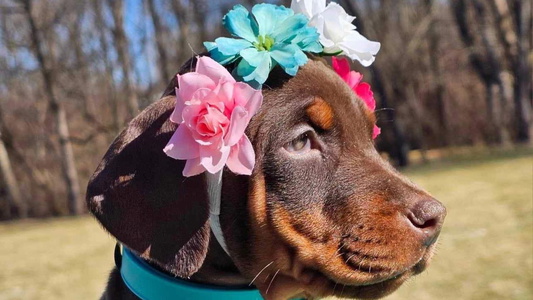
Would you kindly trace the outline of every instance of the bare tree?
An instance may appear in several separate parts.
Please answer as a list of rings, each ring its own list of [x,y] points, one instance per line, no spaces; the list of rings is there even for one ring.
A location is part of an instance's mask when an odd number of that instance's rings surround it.
[[[430,17],[430,22],[427,34],[429,47],[428,52],[433,85],[434,94],[437,108],[438,119],[438,126],[439,124],[441,138],[439,146],[443,147],[449,145],[448,128],[448,123],[446,111],[446,105],[444,97],[445,89],[439,57],[440,57],[439,48],[440,48],[441,38],[437,29],[438,23],[439,21],[434,12],[438,9],[434,0],[424,0],[424,5],[426,10],[426,14]]]
[[[408,151],[409,153],[409,146],[402,130],[397,122],[391,122],[386,124],[386,126],[390,126],[392,142],[391,141],[387,142],[388,146],[386,150],[399,166],[407,166],[409,163]],[[385,80],[383,75],[381,69],[377,68],[376,64],[372,64],[369,68],[372,75],[372,86],[374,91],[376,92],[378,101],[384,109],[380,115],[384,117],[385,120],[394,120],[394,106],[388,95]],[[343,0],[342,3],[350,15],[357,16],[361,16],[360,10],[354,1]],[[366,36],[366,28],[362,18],[356,18],[355,23],[358,30],[361,34]]]
[[[128,106],[130,117],[133,117],[137,115],[139,108],[139,103],[138,96],[134,88],[130,78],[131,74],[131,60],[128,48],[128,43],[124,27],[124,0],[108,0],[108,3],[111,8],[114,26],[112,30],[114,40],[119,62],[121,66],[123,77],[123,81],[125,86]]]
[[[103,62],[105,70],[104,75],[105,80],[103,81],[105,88],[105,92],[110,100],[112,115],[113,130],[114,134],[118,134],[121,128],[123,118],[120,112],[120,103],[119,103],[113,79],[113,67],[108,56],[111,49],[106,38],[107,27],[103,15],[104,13],[102,5],[103,5],[102,0],[92,0],[95,19],[95,24],[98,31],[98,39],[101,50],[101,59]]]
[[[474,0],[470,2],[463,0],[453,0],[451,5],[455,17],[462,40],[469,52],[470,62],[480,78],[484,82],[486,93],[487,115],[497,135],[496,142],[503,143],[509,143],[510,137],[505,124],[505,114],[507,111],[508,98],[510,93],[509,82],[506,78],[500,62],[496,53],[496,49],[489,26],[486,8],[480,0]],[[479,24],[479,30],[475,32],[479,35],[481,45],[475,44],[476,40],[471,28],[473,24]],[[469,5],[472,5],[473,11],[476,21],[472,22],[468,20]],[[497,106],[493,99],[499,99],[501,106]],[[481,48],[485,52],[480,52]]]
[[[60,146],[62,171],[67,190],[68,205],[69,213],[73,215],[80,214],[83,210],[83,204],[81,196],[78,178],[72,146],[69,134],[69,129],[65,111],[61,102],[57,101],[54,91],[54,79],[52,70],[50,69],[42,48],[42,44],[39,37],[39,32],[32,13],[32,0],[21,0],[25,13],[26,18],[30,28],[31,47],[38,61],[40,72],[43,78],[45,95],[47,99],[50,111],[53,115],[55,119],[56,131],[58,135]]]
[[[11,218],[11,207],[15,207],[17,209],[19,218],[24,218],[28,217],[28,205],[22,196],[18,182],[12,167],[11,161],[6,147],[4,141],[4,133],[7,128],[4,126],[3,113],[0,107],[0,128],[0,169],[1,175],[5,183],[8,199],[7,206],[4,213],[7,218]]]
[[[185,61],[190,57],[189,51],[189,47],[188,43],[190,34],[190,30],[191,16],[194,17],[195,22],[199,28],[199,38],[202,42],[206,34],[204,25],[205,20],[201,19],[198,15],[204,8],[201,3],[205,4],[205,2],[201,0],[192,2],[195,9],[193,14],[190,5],[185,5],[182,0],[174,0],[176,1],[171,1],[172,9],[175,17],[178,22],[180,34],[179,36],[180,40],[178,51],[179,55],[178,56],[178,61]]]
[[[154,0],[146,0],[146,4],[154,27],[155,33],[155,39],[158,52],[159,56],[159,69],[161,77],[161,81],[165,83],[171,79],[171,76],[168,71],[168,62],[167,55],[165,50],[163,33],[164,31],[163,25],[161,24],[160,17],[157,12]],[[172,3],[177,2],[176,0]]]
[[[531,11],[531,1],[512,0],[513,13],[512,14],[514,18],[517,38],[516,46],[517,50],[514,68],[515,79],[514,84],[514,97],[517,140],[520,142],[530,142],[533,128],[531,121],[531,99],[528,99],[528,84],[531,84],[531,76],[528,76],[527,57],[528,42],[527,41],[527,25],[533,17]]]

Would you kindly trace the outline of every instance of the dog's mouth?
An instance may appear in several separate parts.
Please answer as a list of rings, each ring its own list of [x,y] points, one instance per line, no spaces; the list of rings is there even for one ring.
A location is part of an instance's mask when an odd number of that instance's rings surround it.
[[[304,293],[305,297],[312,299],[327,296],[334,296],[342,298],[374,299],[383,297],[391,293],[395,290],[406,280],[413,274],[409,271],[405,271],[392,276],[379,279],[354,285],[347,284],[338,282],[332,279],[320,272],[316,272],[312,280],[306,284],[308,287]]]
[[[434,247],[432,246],[425,250],[418,260],[404,268],[394,268],[382,262],[384,258],[360,253],[346,252],[339,255],[344,259],[344,264],[352,270],[352,275],[353,279],[347,278],[337,278],[332,274],[316,270],[306,269],[297,280],[306,287],[305,289],[304,296],[311,299],[328,296],[334,296],[342,298],[373,299],[381,298],[393,292],[401,286],[406,280],[415,275],[419,274],[425,270],[433,254]]]

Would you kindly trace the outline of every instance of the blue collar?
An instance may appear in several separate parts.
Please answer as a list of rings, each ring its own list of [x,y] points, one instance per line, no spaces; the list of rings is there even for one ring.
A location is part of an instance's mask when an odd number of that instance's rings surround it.
[[[130,250],[124,247],[122,257],[122,261],[120,269],[121,276],[126,285],[135,295],[144,300],[183,299],[193,300],[197,299],[208,300],[222,300],[226,299],[239,300],[259,300],[263,299],[260,293],[257,289],[248,287],[240,288],[230,288],[194,283],[167,275],[155,269],[130,251]]]

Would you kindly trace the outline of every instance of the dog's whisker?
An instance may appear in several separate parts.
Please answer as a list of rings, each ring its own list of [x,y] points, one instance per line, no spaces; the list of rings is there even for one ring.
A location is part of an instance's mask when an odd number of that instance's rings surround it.
[[[273,88],[266,84],[263,84],[263,90],[265,86],[266,87],[270,89],[271,91]]]
[[[376,109],[374,112],[376,113],[384,111],[395,111],[395,109],[393,108],[379,108],[381,109]]]
[[[362,271],[361,268],[362,268],[365,261],[365,259],[363,259],[357,264],[360,266],[357,268],[361,271]]]
[[[268,286],[265,294],[268,294],[268,292],[272,284],[280,270],[279,268],[275,273],[270,282]]]
[[[194,49],[191,43],[189,42],[187,42],[187,44],[189,47],[191,51],[194,55],[194,56],[198,56],[199,55]]]
[[[273,273],[269,273],[265,278],[263,281],[263,283],[267,283],[266,282],[270,277],[272,274]]]
[[[258,272],[257,274],[249,284],[249,286],[251,286],[255,280],[259,277],[259,275],[271,265],[272,265],[274,261],[273,261],[269,263]]]
[[[348,263],[349,260],[355,256],[355,254],[353,254],[347,258],[345,262],[346,263]]]
[[[331,260],[333,257],[337,257],[337,255],[341,249],[345,246],[344,242],[334,253],[329,259]]]

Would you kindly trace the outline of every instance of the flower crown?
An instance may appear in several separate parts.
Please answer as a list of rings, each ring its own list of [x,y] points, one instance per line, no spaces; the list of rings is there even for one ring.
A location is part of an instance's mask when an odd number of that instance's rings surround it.
[[[252,117],[259,109],[263,99],[261,88],[274,67],[279,66],[289,75],[295,76],[299,68],[308,62],[307,52],[327,56],[344,55],[368,67],[373,61],[380,47],[380,43],[370,41],[360,34],[352,23],[355,17],[348,15],[338,3],[329,3],[326,7],[326,0],[292,0],[291,8],[266,3],[254,5],[250,13],[243,5],[237,5],[223,17],[223,25],[234,38],[219,37],[213,42],[203,42],[210,56],[198,57],[195,71],[178,76],[177,101],[170,119],[179,126],[164,149],[165,153],[172,158],[186,160],[183,175],[189,177],[206,171],[211,174],[219,173],[226,166],[236,174],[251,175],[255,162],[255,153],[245,131]],[[348,60],[332,57],[333,68],[339,75],[365,103],[372,112],[376,105],[370,85],[361,82],[362,74],[350,70]],[[232,74],[223,66],[229,64],[236,64]],[[381,131],[376,125],[372,134],[374,139]]]

